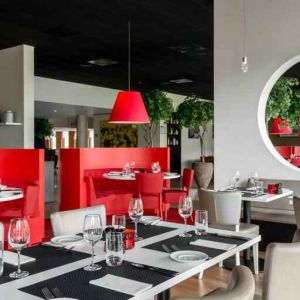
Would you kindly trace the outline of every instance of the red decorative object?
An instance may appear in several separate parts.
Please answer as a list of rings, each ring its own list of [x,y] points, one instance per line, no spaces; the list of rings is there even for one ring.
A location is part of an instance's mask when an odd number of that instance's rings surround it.
[[[288,125],[288,121],[280,118],[279,116],[278,118],[277,118],[273,120],[270,132],[270,134],[280,134],[284,135],[285,134],[287,135],[292,134],[292,130]]]
[[[268,184],[268,193],[271,194],[276,194],[277,192],[277,188],[276,184]]]
[[[180,189],[165,189],[163,192],[163,202],[164,220],[167,221],[168,213],[171,203],[179,204],[178,203],[181,196],[188,196],[189,192],[190,187],[191,188],[193,180],[194,172],[194,171],[195,170],[186,168],[183,170],[182,181],[182,188]]]
[[[123,241],[125,249],[125,250],[129,250],[134,248],[135,244],[135,230],[130,228],[125,228],[124,232],[123,233]]]
[[[150,123],[149,117],[147,112],[140,92],[134,91],[122,91],[119,92],[112,111],[110,118],[109,123],[134,124]]]

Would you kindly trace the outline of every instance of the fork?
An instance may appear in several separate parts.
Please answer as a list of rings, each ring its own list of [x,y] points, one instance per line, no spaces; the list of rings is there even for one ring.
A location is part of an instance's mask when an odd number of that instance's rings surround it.
[[[172,250],[177,251],[181,251],[180,248],[173,244],[170,246],[172,249]]]
[[[44,296],[47,300],[53,299],[55,298],[54,296],[50,291],[48,287],[45,287],[41,289],[42,292]]]
[[[64,298],[65,296],[59,289],[58,287],[54,287],[53,289],[52,287],[52,291],[55,296],[55,297],[60,298]]]

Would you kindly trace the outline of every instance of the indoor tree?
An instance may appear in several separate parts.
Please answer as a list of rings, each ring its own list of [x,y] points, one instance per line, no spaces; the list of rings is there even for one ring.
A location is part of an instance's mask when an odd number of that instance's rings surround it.
[[[192,95],[185,98],[183,102],[179,104],[176,113],[176,119],[181,127],[194,128],[199,132],[199,137],[201,153],[201,162],[205,162],[205,144],[204,140],[207,132],[208,125],[213,119],[213,103],[211,102],[201,100],[198,96]]]
[[[34,123],[34,128],[35,144],[35,148],[45,148],[45,139],[46,137],[50,137],[53,133],[53,125],[47,120],[49,119],[39,118],[35,118]]]
[[[174,109],[173,106],[172,99],[167,96],[167,93],[157,89],[156,89],[149,92],[143,93],[143,98],[150,120],[149,124],[142,125],[145,132],[144,137],[148,148],[149,147],[153,147],[153,139],[156,134],[158,129],[160,125],[160,121],[168,121],[171,117]]]

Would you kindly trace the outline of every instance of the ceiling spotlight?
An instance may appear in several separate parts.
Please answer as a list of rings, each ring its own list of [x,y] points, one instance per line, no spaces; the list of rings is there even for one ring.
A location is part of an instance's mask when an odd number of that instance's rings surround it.
[[[101,58],[99,59],[97,59],[88,61],[89,64],[100,66],[102,67],[110,65],[117,64],[118,62],[111,59]]]
[[[192,83],[194,81],[186,78],[181,78],[179,79],[169,80],[170,82],[178,84]]]
[[[55,113],[58,111],[55,109],[52,111]]]

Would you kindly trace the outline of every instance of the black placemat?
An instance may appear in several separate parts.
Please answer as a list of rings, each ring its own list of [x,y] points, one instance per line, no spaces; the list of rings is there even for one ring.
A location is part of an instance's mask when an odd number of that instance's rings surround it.
[[[193,230],[188,232],[193,235],[190,237],[185,237],[175,236],[155,243],[142,247],[145,248],[162,252],[166,251],[162,248],[162,244],[165,244],[171,250],[171,245],[175,245],[181,250],[191,250],[198,251],[206,253],[209,257],[215,257],[227,251],[217,249],[199,246],[191,245],[189,243],[196,240],[201,239],[209,241],[212,241],[224,243],[240,245],[247,241],[236,238],[232,238],[214,235],[215,234],[209,234],[201,236],[196,235]]]
[[[155,286],[171,278],[170,276],[152,271],[138,269],[131,266],[129,262],[123,261],[122,265],[118,267],[108,267],[105,261],[101,261],[102,269],[94,272],[90,272],[80,269],[34,284],[21,289],[20,290],[36,296],[43,297],[41,290],[44,287],[51,289],[57,286],[65,296],[82,300],[97,300],[101,299],[110,300],[125,300],[133,297],[130,295],[89,284],[90,281],[105,276],[106,274],[110,274],[134,280],[151,284]]]
[[[144,238],[142,239],[150,238],[157,235],[169,232],[175,230],[177,230],[177,228],[165,227],[166,226],[149,225],[145,225],[141,223],[138,223],[137,228],[139,237],[140,236]],[[126,227],[130,228],[134,228],[134,223],[128,223],[127,222]]]
[[[21,265],[21,269],[28,271],[30,274],[34,274],[50,269],[81,260],[91,256],[91,255],[75,251],[69,251],[57,250],[53,247],[45,246],[38,245],[38,246],[29,247],[23,250],[21,254],[36,258],[36,261],[28,263]],[[8,278],[9,273],[15,271],[17,267],[9,264],[4,264],[4,274],[0,278],[0,284],[10,281],[15,279]]]

